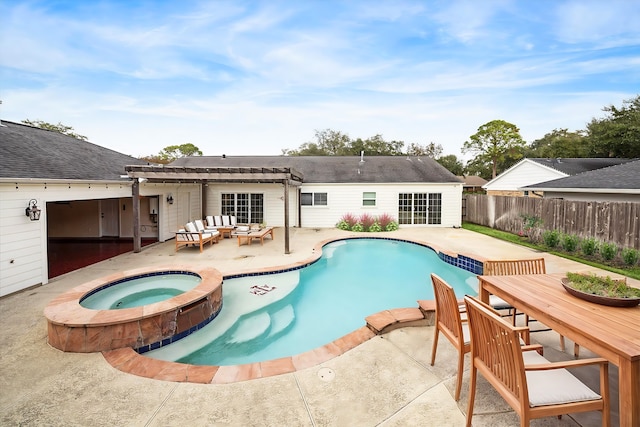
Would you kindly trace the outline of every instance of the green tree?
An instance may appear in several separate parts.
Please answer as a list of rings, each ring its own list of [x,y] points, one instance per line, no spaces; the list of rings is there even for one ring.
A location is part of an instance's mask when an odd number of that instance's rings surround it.
[[[525,156],[532,158],[582,158],[588,156],[588,151],[587,142],[583,131],[570,132],[566,129],[555,129],[551,132],[546,134],[540,139],[533,141],[525,151]]]
[[[602,110],[607,112],[608,116],[602,119],[593,119],[587,126],[587,136],[589,143],[589,155],[595,157],[603,157],[636,158],[640,157],[640,94],[634,99],[624,100],[621,109],[611,105]]]
[[[283,154],[288,155],[306,156],[317,155],[350,155],[350,139],[348,135],[340,132],[329,129],[315,130],[315,142],[307,142],[303,144],[296,150],[283,149]]]
[[[189,143],[178,145],[171,145],[166,147],[156,155],[152,155],[140,157],[142,159],[154,163],[167,164],[177,159],[177,158],[193,156],[202,156],[203,154],[199,148],[193,144]]]
[[[497,176],[498,168],[499,164],[509,158],[514,159],[522,158],[524,149],[526,145],[519,132],[519,129],[514,125],[503,120],[493,120],[479,127],[477,133],[471,136],[469,141],[465,141],[461,152],[465,153],[470,152],[475,155],[478,161],[491,164],[492,178]]]
[[[382,135],[378,134],[374,136],[363,140],[359,138],[350,142],[347,151],[349,155],[359,155],[364,151],[365,155],[372,156],[385,156],[402,155],[402,148],[404,143],[400,141],[385,141]]]
[[[425,145],[421,145],[416,143],[410,143],[407,149],[407,155],[420,156],[428,156],[434,159],[438,159],[442,155],[443,149],[442,145],[431,142]]]
[[[88,139],[86,136],[77,134],[73,131],[73,127],[65,125],[60,122],[57,124],[53,124],[39,120],[33,120],[26,119],[21,121],[22,123],[35,127],[63,134],[80,140],[87,141]]]
[[[457,176],[462,176],[464,173],[464,167],[463,163],[459,160],[456,155],[451,154],[437,158],[436,161],[452,173]]]

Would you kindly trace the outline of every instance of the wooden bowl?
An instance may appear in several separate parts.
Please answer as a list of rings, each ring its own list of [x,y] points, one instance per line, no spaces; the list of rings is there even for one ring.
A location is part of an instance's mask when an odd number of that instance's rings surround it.
[[[640,298],[637,297],[623,298],[610,297],[592,294],[580,291],[570,286],[568,278],[562,278],[561,281],[563,286],[567,292],[576,297],[587,301],[607,306],[620,307],[636,307],[640,302]]]

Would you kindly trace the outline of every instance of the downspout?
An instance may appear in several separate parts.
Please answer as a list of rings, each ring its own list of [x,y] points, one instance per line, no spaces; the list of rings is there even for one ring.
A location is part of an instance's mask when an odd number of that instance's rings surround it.
[[[140,220],[140,188],[139,179],[135,178],[133,181],[132,189],[133,223],[133,249],[134,253],[139,253],[141,250]]]

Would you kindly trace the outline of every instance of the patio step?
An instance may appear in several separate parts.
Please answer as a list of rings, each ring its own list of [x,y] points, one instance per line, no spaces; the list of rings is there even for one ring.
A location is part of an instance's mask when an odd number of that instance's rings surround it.
[[[271,314],[271,328],[269,332],[269,336],[273,336],[279,334],[292,324],[295,320],[295,313],[293,308],[291,305],[287,305],[276,312]]]
[[[236,344],[243,343],[259,338],[267,332],[271,325],[271,316],[266,311],[241,320],[239,325],[227,342]]]

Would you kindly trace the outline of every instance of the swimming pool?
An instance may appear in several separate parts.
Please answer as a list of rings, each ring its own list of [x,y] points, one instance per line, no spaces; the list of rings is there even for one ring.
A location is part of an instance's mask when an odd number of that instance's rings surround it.
[[[197,365],[235,365],[269,360],[301,353],[324,345],[361,327],[366,316],[386,309],[416,306],[417,299],[434,299],[430,276],[433,271],[453,286],[458,296],[477,293],[477,280],[475,274],[443,262],[431,248],[417,244],[398,240],[365,238],[335,241],[324,246],[321,257],[315,262],[303,268],[272,274],[225,278],[223,292],[223,308],[215,321],[198,331],[170,345],[145,353],[148,357]]]

